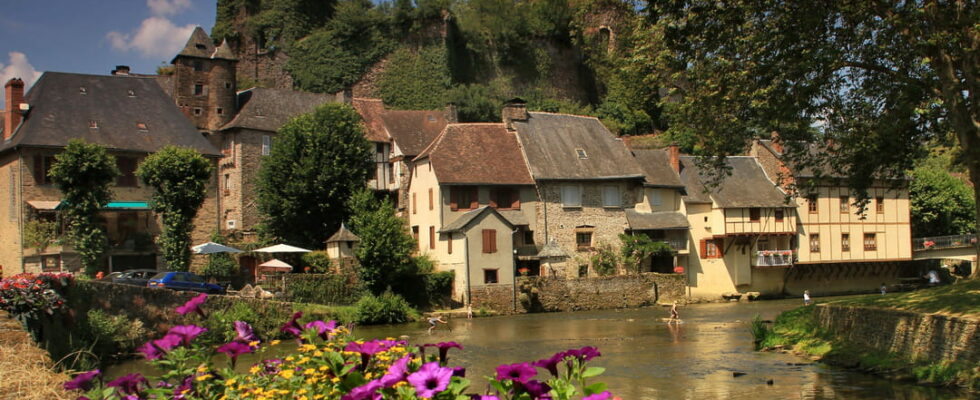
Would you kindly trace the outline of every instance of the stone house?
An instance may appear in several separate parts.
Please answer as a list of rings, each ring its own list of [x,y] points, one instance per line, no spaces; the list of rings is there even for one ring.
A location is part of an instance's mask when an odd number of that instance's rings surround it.
[[[43,248],[34,248],[25,241],[25,230],[30,230],[39,221],[56,221],[62,195],[47,175],[57,155],[71,139],[80,139],[106,147],[116,160],[120,175],[112,189],[113,199],[98,216],[110,240],[104,263],[109,271],[151,267],[160,264],[159,253],[154,244],[154,238],[160,231],[160,219],[147,206],[153,190],[136,179],[135,170],[141,159],[165,146],[174,145],[195,149],[216,163],[220,154],[181,112],[153,78],[132,76],[119,71],[114,76],[103,76],[50,72],[44,73],[25,96],[23,82],[16,78],[5,84],[6,104],[4,115],[3,142],[0,146],[0,167],[6,182],[0,186],[0,194],[5,200],[0,207],[0,263],[6,273],[77,270],[81,261],[70,246],[55,242]],[[216,189],[216,177],[211,177],[206,198],[194,221],[193,241],[203,241],[218,227],[220,202]],[[64,233],[59,226],[57,235]]]
[[[689,234],[689,224],[684,203],[682,199],[686,192],[679,175],[679,148],[675,145],[664,149],[632,149],[633,156],[645,172],[642,198],[633,208],[625,210],[630,233],[648,235],[652,240],[666,242],[677,253],[672,257],[660,256],[644,262],[641,266],[642,271],[667,273],[674,272],[676,267],[688,266],[688,258],[691,248]]]
[[[409,191],[408,219],[420,253],[434,259],[437,271],[455,271],[453,300],[468,303],[474,290],[513,285],[515,273],[515,250],[525,246],[525,241],[534,239],[532,233],[536,228],[537,198],[533,181],[525,163],[515,132],[507,130],[503,124],[496,123],[450,124],[413,161]]]

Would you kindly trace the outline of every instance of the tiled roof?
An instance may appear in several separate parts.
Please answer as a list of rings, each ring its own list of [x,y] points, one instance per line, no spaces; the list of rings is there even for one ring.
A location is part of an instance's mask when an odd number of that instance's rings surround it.
[[[152,77],[90,75],[54,72],[45,72],[26,95],[25,100],[32,107],[10,141],[4,142],[0,150],[8,150],[18,146],[39,147],[63,147],[72,139],[76,138],[117,150],[152,153],[167,145],[183,146],[195,149],[203,154],[216,156],[220,154],[177,107]]]
[[[685,229],[689,227],[689,223],[687,217],[683,214],[674,211],[652,212],[639,212],[634,209],[626,209],[626,218],[631,230],[652,230],[675,229]]]
[[[685,183],[687,194],[684,199],[686,203],[709,203],[713,200],[720,208],[773,207],[787,207],[786,196],[766,175],[763,169],[753,157],[727,157],[725,161],[730,169],[731,174],[722,178],[718,186],[705,191],[705,183],[710,177],[706,175],[702,176],[701,169],[697,166],[695,157],[687,156],[682,156],[680,160],[682,167],[680,178]]]
[[[379,99],[354,98],[351,105],[358,111],[365,123],[365,135],[368,140],[374,142],[388,142],[391,138],[386,129],[382,116],[385,112],[384,103]]]
[[[212,40],[204,30],[199,26],[194,29],[194,30],[183,48],[175,57],[184,56],[202,58],[211,58],[215,51],[215,47],[213,44]]]
[[[445,233],[461,231],[465,230],[483,214],[494,214],[511,228],[514,226],[496,210],[493,208],[488,206],[484,206],[479,208],[469,211],[461,215],[455,220],[444,226],[438,231],[441,233]]]
[[[513,125],[517,131],[527,156],[529,166],[534,179],[544,180],[553,179],[585,180],[602,179],[638,179],[644,177],[644,172],[627,149],[623,141],[616,138],[595,118],[591,117],[535,112],[530,112],[527,121],[514,120]]]
[[[336,97],[332,95],[311,93],[284,89],[262,88],[252,88],[238,93],[239,110],[234,119],[220,129],[224,130],[234,128],[244,128],[274,132],[291,119],[299,115],[311,112],[319,106],[327,103],[336,102]]]
[[[443,131],[415,160],[429,158],[438,181],[442,184],[487,184],[532,185],[534,182],[530,175],[522,154],[515,133],[508,131],[501,123],[467,123],[465,124],[449,124]]]
[[[389,135],[405,156],[414,156],[420,154],[439,134],[449,123],[443,110],[386,110],[382,115],[383,121]]]
[[[669,156],[666,150],[660,149],[635,149],[631,151],[645,174],[645,184],[650,186],[683,188],[683,184],[678,173],[670,166]]]
[[[341,226],[336,233],[326,240],[326,243],[339,242],[349,241],[354,242],[358,242],[360,241],[359,237],[346,228],[345,224],[343,222]]]

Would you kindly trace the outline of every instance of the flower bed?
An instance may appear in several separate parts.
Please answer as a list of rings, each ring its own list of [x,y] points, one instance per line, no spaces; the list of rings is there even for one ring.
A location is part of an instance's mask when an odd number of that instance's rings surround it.
[[[467,393],[471,383],[463,367],[448,365],[449,350],[464,348],[456,342],[414,345],[391,338],[380,340],[355,340],[350,334],[350,328],[319,320],[301,323],[302,312],[296,312],[280,330],[295,338],[297,345],[295,352],[282,358],[268,359],[251,366],[243,373],[235,369],[238,357],[242,354],[267,351],[278,340],[265,344],[246,323],[235,321],[235,339],[216,347],[204,345],[194,340],[208,329],[192,324],[173,326],[163,337],[147,342],[140,349],[148,361],[164,373],[153,382],[138,374],[129,374],[104,384],[99,370],[82,373],[64,385],[66,390],[81,390],[85,399],[338,399],[342,400],[415,399],[459,400],[470,399],[494,400],[575,399],[596,400],[613,399],[605,384],[589,382],[604,372],[603,368],[587,366],[588,361],[601,355],[594,347],[567,350],[544,360],[500,365],[494,377],[486,377],[492,390],[481,394]],[[204,318],[207,295],[202,294],[178,308],[178,313],[191,320]],[[216,353],[225,353],[228,364],[220,367],[213,362]]]
[[[6,311],[15,316],[30,315],[36,316],[41,313],[51,315],[64,306],[65,302],[63,291],[74,279],[73,275],[66,273],[44,273],[40,274],[21,274],[0,280],[0,309]]]

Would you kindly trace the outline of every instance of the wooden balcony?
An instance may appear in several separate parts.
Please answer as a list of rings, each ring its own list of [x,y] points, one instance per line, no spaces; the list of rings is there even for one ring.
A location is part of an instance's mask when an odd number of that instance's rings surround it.
[[[792,266],[794,262],[794,254],[792,250],[761,250],[756,252],[755,258],[753,261],[753,266],[759,268],[786,268]]]

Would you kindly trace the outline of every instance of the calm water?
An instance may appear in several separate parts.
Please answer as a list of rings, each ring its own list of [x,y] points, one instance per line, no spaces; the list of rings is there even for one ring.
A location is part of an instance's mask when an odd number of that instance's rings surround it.
[[[562,350],[590,345],[598,347],[602,355],[590,364],[607,368],[602,380],[608,383],[610,390],[625,400],[674,399],[973,399],[964,393],[894,382],[855,372],[822,366],[791,355],[754,352],[747,324],[756,314],[771,320],[780,312],[799,305],[798,300],[694,305],[680,308],[682,324],[668,326],[663,320],[667,309],[655,308],[628,310],[541,314],[471,319],[452,319],[429,335],[426,323],[358,328],[355,336],[366,338],[408,336],[411,344],[454,340],[464,344],[464,350],[451,349],[449,364],[468,366],[467,376],[474,382],[472,389],[483,391],[483,377],[491,375],[495,365],[544,358]],[[109,374],[118,374],[146,368],[136,362],[110,369]],[[733,377],[733,372],[743,372],[745,376]],[[774,385],[765,384],[770,378]]]

